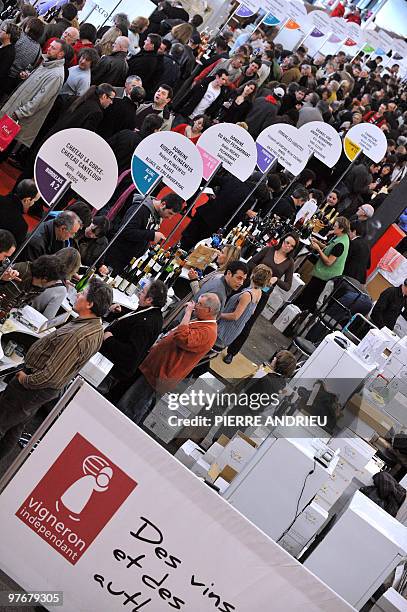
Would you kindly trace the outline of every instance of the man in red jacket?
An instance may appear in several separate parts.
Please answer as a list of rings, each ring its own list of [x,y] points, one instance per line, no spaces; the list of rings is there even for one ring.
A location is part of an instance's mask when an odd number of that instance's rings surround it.
[[[117,406],[122,412],[137,424],[142,422],[156,401],[158,397],[172,390],[189,375],[199,362],[210,350],[214,346],[217,336],[217,325],[216,321],[220,310],[220,301],[218,295],[211,293],[205,293],[199,297],[197,302],[189,302],[186,306],[184,315],[180,324],[155,344],[138,369],[140,374],[136,381],[120,399]],[[195,319],[191,321],[193,311],[195,315]]]

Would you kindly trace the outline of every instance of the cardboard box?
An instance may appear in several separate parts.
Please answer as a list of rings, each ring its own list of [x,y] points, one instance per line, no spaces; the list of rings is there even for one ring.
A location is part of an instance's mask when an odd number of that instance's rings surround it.
[[[391,429],[395,425],[394,420],[367,401],[366,399],[359,395],[354,395],[348,402],[346,408],[356,417],[349,426],[352,430],[366,440],[371,439],[372,434],[377,433],[380,437],[385,437]]]
[[[335,438],[332,438],[327,445],[334,450],[338,450],[339,448],[341,458],[357,469],[363,469],[374,455],[376,454],[376,449],[369,444],[357,437],[346,438],[342,437]],[[345,465],[342,469],[346,469]]]
[[[389,281],[385,279],[380,272],[377,272],[366,285],[367,290],[373,301],[376,301],[384,290],[388,288],[393,286]]]
[[[407,602],[405,598],[393,588],[390,588],[378,599],[375,605],[371,608],[371,612],[405,612],[407,609]]]
[[[186,265],[200,270],[204,270],[215,258],[218,252],[217,250],[207,246],[203,245],[198,245],[188,256],[186,260]]]
[[[216,462],[222,470],[227,465],[233,468],[236,472],[240,472],[256,451],[257,447],[256,443],[246,436],[241,432],[237,432],[230,442],[226,446],[217,458]]]
[[[399,423],[406,427],[407,423],[407,397],[398,391],[393,398],[384,408],[385,412],[392,418],[396,419]]]
[[[231,467],[232,466],[227,465],[220,471],[219,475],[214,482],[215,486],[219,488],[222,494],[228,487],[237,474],[238,472]]]
[[[218,477],[214,482],[213,484],[218,487],[220,494],[222,494],[226,491],[230,484],[229,482],[224,479],[220,477]]]
[[[206,478],[209,470],[211,466],[206,462],[202,459],[200,459],[192,466],[191,470],[194,474],[201,478]]]
[[[153,434],[167,444],[177,437],[180,432],[184,427],[182,426],[177,427],[169,425],[168,421],[158,417],[152,412],[145,419],[143,423],[146,428],[150,430]]]
[[[279,545],[287,551],[291,555],[296,558],[300,556],[300,554],[304,547],[304,543],[298,541],[292,537],[288,533],[279,541]]]
[[[216,462],[218,458],[223,451],[225,446],[218,442],[214,442],[209,448],[204,455],[204,460],[211,464]]]
[[[204,454],[204,450],[197,444],[191,440],[187,440],[177,451],[174,456],[177,459],[185,466],[191,469],[195,462],[202,458]]]
[[[319,531],[328,518],[328,512],[325,510],[318,504],[313,501],[299,516],[287,534],[296,540],[304,544]]]

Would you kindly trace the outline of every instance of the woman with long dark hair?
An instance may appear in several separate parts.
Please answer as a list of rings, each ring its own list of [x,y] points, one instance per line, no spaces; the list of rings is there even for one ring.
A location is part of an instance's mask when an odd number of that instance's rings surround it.
[[[255,322],[264,309],[273,290],[275,285],[279,286],[282,290],[287,291],[291,288],[294,270],[294,260],[293,255],[299,243],[299,238],[297,234],[290,232],[283,236],[276,247],[270,246],[265,247],[249,260],[248,265],[250,274],[258,264],[263,264],[270,268],[272,272],[272,277],[270,281],[270,285],[262,290],[262,295],[253,314],[248,321],[239,335],[229,346],[226,354],[222,360],[229,365],[241,349],[246,341]]]
[[[237,123],[245,120],[253,104],[253,103],[257,89],[257,85],[255,81],[249,81],[230,94],[231,95],[223,105],[220,111],[218,118],[220,122],[224,122]]]
[[[203,114],[199,114],[189,123],[191,124],[185,123],[180,124],[173,128],[172,127],[172,131],[179,133],[185,136],[191,140],[195,145],[202,134],[206,129],[212,125],[212,120],[208,116]]]

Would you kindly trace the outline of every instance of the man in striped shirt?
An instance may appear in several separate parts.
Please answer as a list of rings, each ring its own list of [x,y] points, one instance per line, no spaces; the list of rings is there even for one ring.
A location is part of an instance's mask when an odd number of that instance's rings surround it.
[[[80,316],[51,333],[36,341],[28,351],[26,356],[24,369],[16,374],[0,397],[0,459],[8,454],[16,445],[25,425],[45,403],[57,398],[61,391],[100,348],[103,340],[103,330],[101,317],[106,314],[112,303],[112,289],[98,279],[93,279],[85,290],[78,295],[74,309]]]

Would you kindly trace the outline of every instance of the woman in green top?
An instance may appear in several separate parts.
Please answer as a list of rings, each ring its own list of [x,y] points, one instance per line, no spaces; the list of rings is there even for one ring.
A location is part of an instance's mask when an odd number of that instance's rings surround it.
[[[302,310],[313,310],[317,303],[319,297],[325,286],[327,281],[342,275],[347,257],[350,243],[349,237],[350,225],[348,220],[344,217],[338,217],[335,222],[332,232],[333,236],[326,246],[325,246],[315,239],[311,239],[312,248],[316,251],[319,256],[317,263],[315,264],[311,279],[295,302]]]

